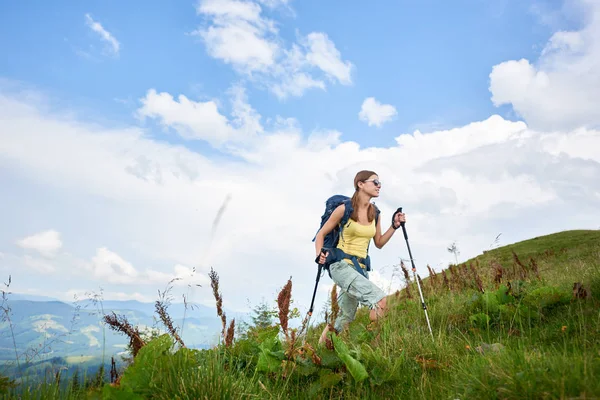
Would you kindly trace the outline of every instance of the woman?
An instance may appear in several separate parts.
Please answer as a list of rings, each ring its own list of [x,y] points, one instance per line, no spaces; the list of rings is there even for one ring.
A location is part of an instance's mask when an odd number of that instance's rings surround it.
[[[363,170],[357,173],[354,180],[355,191],[351,201],[353,211],[348,222],[342,229],[337,247],[348,255],[363,259],[367,257],[369,243],[372,238],[376,247],[380,249],[388,242],[395,232],[406,219],[403,213],[396,213],[392,219],[392,224],[383,235],[381,231],[381,218],[375,219],[377,210],[371,199],[379,196],[381,185],[378,176],[375,172]],[[352,260],[346,258],[332,263],[329,267],[330,276],[340,289],[340,294],[338,298],[339,311],[334,328],[337,333],[341,332],[354,318],[359,303],[371,308],[370,319],[374,321],[383,316],[386,310],[386,296],[384,292],[369,280],[365,265],[360,262],[359,267],[365,269],[360,274]],[[315,241],[315,245],[320,264],[325,264],[328,252],[320,253],[326,235],[339,224],[345,211],[345,205],[342,204],[335,209],[328,220],[317,234]],[[323,343],[330,328],[329,323],[322,333],[319,343]]]

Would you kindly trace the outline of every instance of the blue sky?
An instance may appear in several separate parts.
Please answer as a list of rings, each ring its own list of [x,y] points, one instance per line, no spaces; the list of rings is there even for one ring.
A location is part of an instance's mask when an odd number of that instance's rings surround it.
[[[445,250],[455,240],[464,259],[480,254],[502,232],[500,245],[566,229],[598,229],[591,215],[600,215],[600,113],[600,5],[592,0],[409,1],[337,2],[309,0],[204,0],[160,2],[68,1],[0,2],[0,186],[10,194],[0,199],[0,259],[0,273],[13,275],[14,291],[65,299],[104,286],[107,298],[151,301],[169,279],[197,272],[196,281],[205,284],[211,266],[219,272],[227,307],[240,309],[274,295],[292,274],[299,306],[307,307],[314,282],[314,236],[327,197],[334,193],[351,194],[354,174],[364,167],[378,172],[384,185],[377,203],[386,222],[396,208],[403,205],[418,270],[426,276],[428,263],[438,271],[455,258]],[[392,269],[408,253],[400,234],[383,249],[373,250],[373,281],[391,291],[403,285]],[[198,289],[195,300],[211,305],[211,290]],[[227,198],[227,205],[216,231],[211,226]],[[324,300],[332,282],[324,280],[318,302]]]
[[[375,4],[348,2],[345,7],[321,1],[291,1],[292,12],[286,6],[273,9],[263,6],[263,14],[275,20],[280,30],[280,40],[291,44],[297,34],[305,35],[313,31],[325,31],[345,60],[349,60],[354,66],[351,85],[331,84],[325,90],[311,89],[301,97],[280,101],[272,93],[251,84],[245,84],[252,105],[266,118],[279,115],[297,118],[304,129],[338,129],[346,140],[354,140],[366,146],[390,145],[398,134],[411,132],[416,128],[445,128],[458,126],[497,113],[512,119],[517,119],[508,106],[496,107],[490,102],[489,77],[492,66],[508,59],[535,58],[553,31],[533,10],[535,5],[551,9],[559,7],[557,2],[527,2],[508,0],[492,2],[474,0],[455,2],[382,1]],[[134,1],[123,3],[98,1],[81,3],[36,1],[5,3],[0,18],[0,45],[7,56],[0,59],[0,70],[5,78],[32,83],[52,94],[54,101],[67,107],[79,109],[86,118],[109,118],[126,123],[132,122],[132,109],[149,88],[197,99],[218,98],[228,107],[224,94],[233,82],[243,82],[244,78],[223,62],[208,55],[200,39],[189,34],[206,22],[206,17],[196,15],[194,1],[146,2]],[[370,96],[396,107],[398,113],[394,120],[379,128],[367,126],[356,117],[363,99]],[[120,45],[118,57],[106,57],[102,53],[107,44],[85,24],[87,13],[117,39]],[[125,104],[114,99],[128,100],[135,103]]]

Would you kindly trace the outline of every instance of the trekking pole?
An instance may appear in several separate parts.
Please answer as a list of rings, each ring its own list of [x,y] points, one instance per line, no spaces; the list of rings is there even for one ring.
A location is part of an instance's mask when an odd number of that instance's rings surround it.
[[[323,267],[323,264],[318,263],[318,268],[318,273],[317,273],[315,285],[313,293],[310,307],[308,313],[308,318],[306,326],[307,334],[308,330],[310,319],[312,315],[314,307],[314,303],[318,285]],[[321,249],[321,253],[325,253],[325,249]],[[320,257],[317,257],[317,261],[318,259]],[[306,334],[305,337],[306,339]]]
[[[422,305],[426,318],[429,330],[433,341],[434,338],[427,311],[427,307],[425,303],[420,284],[418,275],[416,273],[416,268],[413,259],[409,243],[408,238],[407,232],[405,226],[405,222],[401,222],[401,225],[406,242],[407,246],[412,267],[413,274],[418,287],[419,292]],[[395,212],[402,212],[402,206]]]

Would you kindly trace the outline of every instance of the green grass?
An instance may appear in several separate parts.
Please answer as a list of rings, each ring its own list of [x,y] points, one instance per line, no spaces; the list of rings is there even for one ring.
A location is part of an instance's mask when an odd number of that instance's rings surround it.
[[[232,346],[200,351],[174,348],[172,339],[166,335],[153,340],[141,349],[133,364],[123,372],[119,386],[107,384],[76,391],[68,383],[59,388],[51,383],[28,388],[18,387],[9,392],[25,394],[22,398],[190,399],[194,398],[355,399],[405,398],[416,399],[551,399],[600,398],[600,231],[566,231],[491,250],[446,272],[451,287],[445,286],[440,272],[423,280],[423,288],[435,340],[430,336],[414,282],[409,289],[413,298],[406,298],[407,291],[402,291],[394,301],[386,318],[374,326],[369,326],[367,310],[361,309],[349,329],[333,339],[334,349],[319,347],[317,343],[323,324],[308,330],[306,347],[300,339],[292,346],[283,334],[279,324],[267,329],[250,331],[244,338],[237,338]],[[583,299],[573,296],[573,286],[578,281],[592,294]],[[495,283],[492,262],[503,267],[503,277],[501,283]],[[479,289],[471,265],[483,284],[484,293]],[[515,253],[524,267],[515,265]]]

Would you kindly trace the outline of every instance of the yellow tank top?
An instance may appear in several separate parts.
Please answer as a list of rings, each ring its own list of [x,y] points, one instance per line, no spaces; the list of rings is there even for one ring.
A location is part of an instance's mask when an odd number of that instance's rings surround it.
[[[352,255],[354,255],[360,258],[366,258],[369,242],[374,237],[376,232],[375,219],[368,225],[363,225],[351,219],[350,218],[343,228],[341,233],[337,247],[346,253]]]

